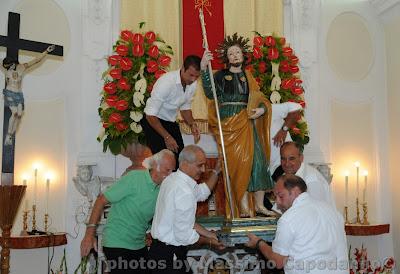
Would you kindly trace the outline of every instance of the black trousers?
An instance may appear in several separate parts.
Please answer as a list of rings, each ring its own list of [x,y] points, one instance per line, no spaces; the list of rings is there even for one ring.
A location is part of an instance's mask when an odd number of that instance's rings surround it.
[[[187,246],[178,246],[168,245],[155,239],[154,238],[149,251],[148,262],[149,260],[149,269],[151,272],[151,274],[174,274],[193,273],[188,263],[187,258]]]
[[[108,266],[110,270],[109,274],[127,274],[131,273],[144,274],[148,274],[147,265],[147,260],[148,252],[147,247],[137,250],[132,250],[121,248],[115,248],[103,247],[103,250],[106,257]]]
[[[148,122],[145,117],[141,120],[141,124],[143,128],[147,143],[153,154],[154,154],[166,148],[165,142],[163,137],[156,132],[153,128]],[[178,146],[178,153],[175,153],[176,159],[176,164],[177,162],[176,168],[178,168],[178,156],[182,149],[183,149],[184,145],[181,133],[179,128],[179,124],[176,122],[172,122],[159,119],[161,124],[175,140]]]

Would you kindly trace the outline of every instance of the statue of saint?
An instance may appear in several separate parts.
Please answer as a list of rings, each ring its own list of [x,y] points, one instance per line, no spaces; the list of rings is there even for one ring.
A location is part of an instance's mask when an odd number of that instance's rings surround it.
[[[233,210],[234,217],[247,217],[252,215],[253,207],[257,213],[265,215],[273,215],[273,213],[265,208],[263,203],[265,191],[272,190],[274,184],[269,170],[270,142],[271,104],[260,91],[257,83],[250,72],[244,70],[245,58],[248,48],[248,40],[235,34],[232,36],[228,36],[218,47],[219,58],[225,63],[226,69],[218,71],[214,74],[215,85],[218,103],[227,161],[228,171],[230,177],[233,202],[235,206]],[[209,100],[209,125],[216,138],[217,143],[221,146],[219,135],[217,116],[213,99],[210,77],[207,67],[209,61],[213,59],[211,52],[205,51],[201,63],[203,88],[206,96]]]

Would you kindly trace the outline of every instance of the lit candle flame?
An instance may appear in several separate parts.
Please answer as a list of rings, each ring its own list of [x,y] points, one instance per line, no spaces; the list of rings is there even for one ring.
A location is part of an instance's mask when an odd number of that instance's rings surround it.
[[[35,162],[32,166],[34,170],[39,170],[42,166],[42,164],[38,162]]]

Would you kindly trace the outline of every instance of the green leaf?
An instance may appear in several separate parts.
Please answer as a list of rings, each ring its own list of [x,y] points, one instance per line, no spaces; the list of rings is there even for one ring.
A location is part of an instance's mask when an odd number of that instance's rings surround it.
[[[107,136],[103,142],[103,152],[105,153],[107,150],[108,146],[110,142],[110,138]]]
[[[112,140],[109,145],[109,148],[112,154],[117,155],[121,152],[121,140],[115,139],[117,140]]]
[[[142,29],[143,26],[145,26],[145,22],[140,22],[139,25],[139,29]]]

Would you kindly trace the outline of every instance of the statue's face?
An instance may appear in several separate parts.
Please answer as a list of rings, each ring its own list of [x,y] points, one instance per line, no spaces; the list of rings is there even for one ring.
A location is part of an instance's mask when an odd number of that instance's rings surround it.
[[[92,174],[91,167],[87,166],[86,166],[79,168],[79,172],[78,175],[80,179],[81,180],[85,182],[89,182],[91,179]]]
[[[234,46],[229,47],[227,51],[227,56],[229,63],[229,64],[239,66],[242,64],[244,59],[242,50],[241,49],[239,46],[234,45]]]

